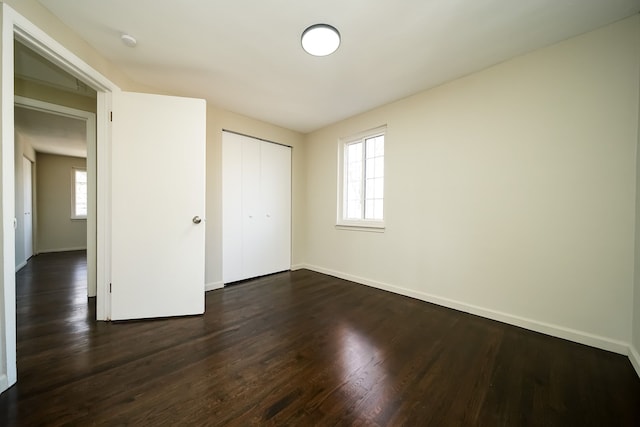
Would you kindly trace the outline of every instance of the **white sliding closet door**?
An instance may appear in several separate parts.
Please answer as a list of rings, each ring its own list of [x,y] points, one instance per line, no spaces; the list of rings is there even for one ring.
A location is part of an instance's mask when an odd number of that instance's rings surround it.
[[[261,180],[261,147],[262,141],[253,138],[243,137],[242,146],[242,186],[241,190],[242,210],[240,214],[242,221],[241,247],[242,251],[242,270],[241,279],[267,274],[264,263],[261,259],[261,254],[266,255],[270,243],[264,239],[265,217],[266,213],[263,208],[263,199],[268,196],[262,195]]]
[[[223,132],[223,282],[228,283],[290,269],[291,247],[291,148],[228,132]]]
[[[260,254],[256,254],[263,271],[270,270],[270,272],[289,270],[291,266],[291,148],[277,144],[262,142],[261,147],[261,182],[262,204],[264,215],[262,219],[263,223],[261,238],[269,244]]]
[[[227,283],[243,279],[243,222],[242,203],[243,169],[242,165],[243,151],[242,137],[231,133],[223,132],[222,167],[222,184],[223,188],[222,201],[222,239],[223,249],[222,253],[223,259],[223,282]]]

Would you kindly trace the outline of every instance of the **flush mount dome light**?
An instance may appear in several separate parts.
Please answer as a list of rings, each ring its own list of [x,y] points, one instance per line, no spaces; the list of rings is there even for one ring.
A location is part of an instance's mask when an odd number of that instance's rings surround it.
[[[326,56],[336,51],[340,44],[340,35],[337,29],[330,25],[326,24],[315,24],[305,29],[301,36],[302,48],[308,53],[314,56]]]

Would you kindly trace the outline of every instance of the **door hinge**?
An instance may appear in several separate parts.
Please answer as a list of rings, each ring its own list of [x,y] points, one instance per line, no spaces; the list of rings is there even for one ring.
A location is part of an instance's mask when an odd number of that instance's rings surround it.
[[[110,283],[109,288],[109,293],[112,293],[112,283]]]
[[[110,115],[110,120],[112,123],[113,119],[113,113],[111,110]]]

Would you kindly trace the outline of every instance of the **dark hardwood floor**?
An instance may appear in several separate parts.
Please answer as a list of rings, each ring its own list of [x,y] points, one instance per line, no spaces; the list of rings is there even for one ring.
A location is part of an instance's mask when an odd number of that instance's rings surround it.
[[[205,316],[119,323],[95,322],[95,302],[86,299],[86,264],[83,252],[37,255],[17,276],[18,350],[19,383],[0,396],[0,426],[97,425],[172,426],[259,425],[328,426],[339,425],[428,426],[640,426],[640,380],[626,357],[554,338],[305,270],[277,274],[207,293]]]

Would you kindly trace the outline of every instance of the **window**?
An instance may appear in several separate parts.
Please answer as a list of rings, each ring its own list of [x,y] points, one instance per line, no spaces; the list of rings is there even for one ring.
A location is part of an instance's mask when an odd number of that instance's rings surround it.
[[[86,219],[87,215],[87,173],[85,169],[73,168],[72,171],[72,204],[71,219]]]
[[[384,229],[384,148],[386,127],[381,127],[340,141],[340,158],[341,162],[340,171],[340,197],[338,205],[338,225]]]

